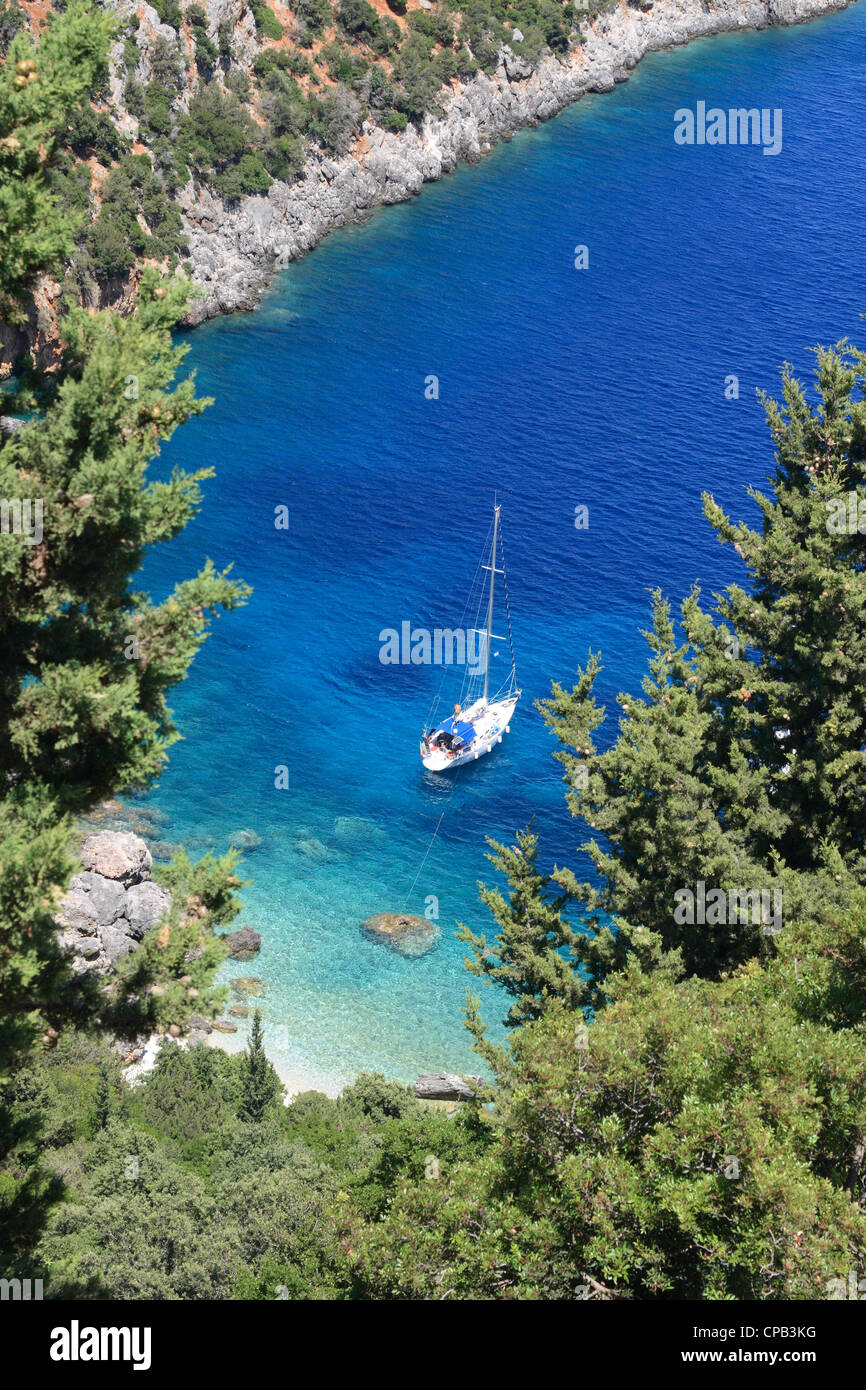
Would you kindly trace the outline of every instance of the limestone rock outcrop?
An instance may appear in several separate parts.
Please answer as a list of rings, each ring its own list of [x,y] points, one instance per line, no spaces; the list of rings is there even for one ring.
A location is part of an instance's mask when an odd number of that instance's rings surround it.
[[[87,837],[81,852],[82,870],[72,877],[68,890],[61,902],[57,918],[62,944],[72,953],[74,969],[78,972],[93,971],[100,975],[107,974],[117,962],[136,948],[146,933],[154,928],[171,908],[171,890],[151,881],[152,859],[144,841],[131,833],[108,831]]]

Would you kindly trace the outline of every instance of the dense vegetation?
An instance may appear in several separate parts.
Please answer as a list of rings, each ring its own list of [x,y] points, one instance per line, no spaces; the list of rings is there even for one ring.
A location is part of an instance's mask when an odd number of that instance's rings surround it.
[[[209,615],[244,601],[245,586],[207,565],[159,605],[131,586],[146,548],[178,534],[199,505],[204,471],[150,481],[148,464],[177,427],[204,408],[170,333],[188,298],[184,280],[146,269],[134,314],[69,310],[60,322],[65,353],[56,373],[27,372],[6,408],[25,412],[23,428],[0,445],[0,497],[44,500],[44,534],[0,534],[0,1221],[5,1275],[45,1277],[49,1298],[807,1299],[866,1274],[866,862],[863,851],[866,645],[863,531],[827,521],[866,490],[866,356],[846,344],[817,354],[817,406],[787,373],[781,403],[765,402],[776,459],[757,529],[733,521],[707,496],[706,519],[742,559],[746,574],[708,610],[694,591],[674,619],[662,595],[655,595],[642,696],[622,694],[618,727],[607,733],[593,691],[601,657],[592,653],[572,690],[556,684],[539,708],[556,739],[569,806],[583,828],[593,878],[538,868],[539,827],[491,849],[501,884],[482,890],[496,930],[490,940],[462,930],[471,971],[508,1002],[509,1046],[489,1043],[476,996],[467,998],[467,1024],[492,1081],[453,1117],[379,1076],[362,1076],[336,1100],[309,1093],[285,1107],[257,1016],[243,1056],[165,1043],[151,1078],[129,1089],[113,1039],[184,1021],[192,986],[197,1008],[212,1017],[222,998],[212,980],[222,952],[214,930],[237,912],[235,859],[175,860],[163,871],[174,892],[172,912],[99,993],[61,954],[52,917],[72,867],[73,816],[119,786],[156,779],[176,733],[166,701],[204,639]],[[0,79],[0,231],[13,252],[0,276],[7,313],[22,312],[39,271],[60,265],[81,224],[56,185],[51,155],[77,124],[104,69],[108,37],[102,19],[71,3],[35,47],[21,27],[11,33]],[[757,894],[758,908],[688,919],[676,905],[703,887],[724,895]],[[196,141],[197,105],[170,157],[234,165],[230,134],[218,149]],[[119,207],[145,168],[106,151]],[[270,90],[279,124],[299,99],[285,68]],[[211,92],[210,119],[234,125],[234,106]],[[373,36],[364,8],[350,6],[346,20]]]

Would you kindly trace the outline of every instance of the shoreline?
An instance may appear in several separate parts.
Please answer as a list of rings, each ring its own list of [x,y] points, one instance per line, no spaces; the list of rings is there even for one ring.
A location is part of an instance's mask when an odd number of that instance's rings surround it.
[[[505,48],[493,77],[481,73],[465,84],[456,83],[443,115],[394,135],[366,121],[352,153],[334,160],[318,154],[309,159],[300,178],[291,184],[274,181],[266,195],[254,195],[229,208],[205,189],[195,196],[190,185],[177,197],[189,242],[192,279],[204,293],[192,306],[184,326],[191,327],[223,314],[254,309],[276,272],[316,247],[332,230],[366,220],[375,208],[407,201],[463,162],[477,162],[502,139],[557,115],[587,94],[610,91],[627,78],[643,56],[723,33],[788,27],[848,8],[856,0],[644,0],[647,9],[632,9],[622,0],[616,9],[580,25],[585,42],[561,59],[549,54],[532,67]]]

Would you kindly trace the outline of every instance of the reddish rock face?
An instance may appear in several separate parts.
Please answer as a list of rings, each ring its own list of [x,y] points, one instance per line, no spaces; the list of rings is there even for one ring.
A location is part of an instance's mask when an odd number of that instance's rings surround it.
[[[131,833],[113,832],[105,832],[88,837],[81,851],[81,861],[84,869],[129,886],[149,879],[152,866],[152,858],[144,841]]]

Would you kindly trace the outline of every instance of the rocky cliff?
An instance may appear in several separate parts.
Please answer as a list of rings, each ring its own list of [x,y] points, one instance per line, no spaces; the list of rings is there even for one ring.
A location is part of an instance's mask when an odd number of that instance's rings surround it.
[[[480,74],[467,83],[456,83],[442,118],[427,117],[419,129],[411,125],[401,134],[387,132],[366,120],[352,153],[336,160],[313,154],[297,182],[273,182],[266,196],[252,196],[229,208],[205,189],[196,195],[190,185],[178,196],[188,236],[193,276],[204,292],[194,307],[192,322],[255,305],[257,295],[278,268],[305,254],[333,229],[365,216],[377,205],[397,203],[417,194],[425,183],[453,170],[460,160],[477,160],[505,135],[555,115],[587,93],[607,91],[624,81],[644,54],[687,43],[693,39],[742,29],[795,24],[845,7],[851,0],[646,0],[641,10],[623,3],[580,26],[585,42],[564,58],[548,56],[532,65],[506,47],[494,75]]]
[[[38,275],[25,298],[21,323],[0,325],[0,380],[28,356],[49,371],[57,362],[62,306],[74,302],[131,312],[144,263],[158,266],[164,274],[190,273],[202,292],[190,311],[190,322],[253,306],[275,270],[306,253],[330,231],[383,205],[406,200],[463,160],[478,160],[501,138],[557,113],[588,92],[604,92],[625,79],[644,54],[722,32],[799,22],[846,6],[851,0],[470,0],[277,0],[152,0],[97,0],[114,15],[116,34],[107,79],[58,136],[49,172],[59,204],[78,220],[75,249],[63,265]],[[21,26],[37,35],[52,7],[41,0],[15,0],[0,21],[0,62]]]

